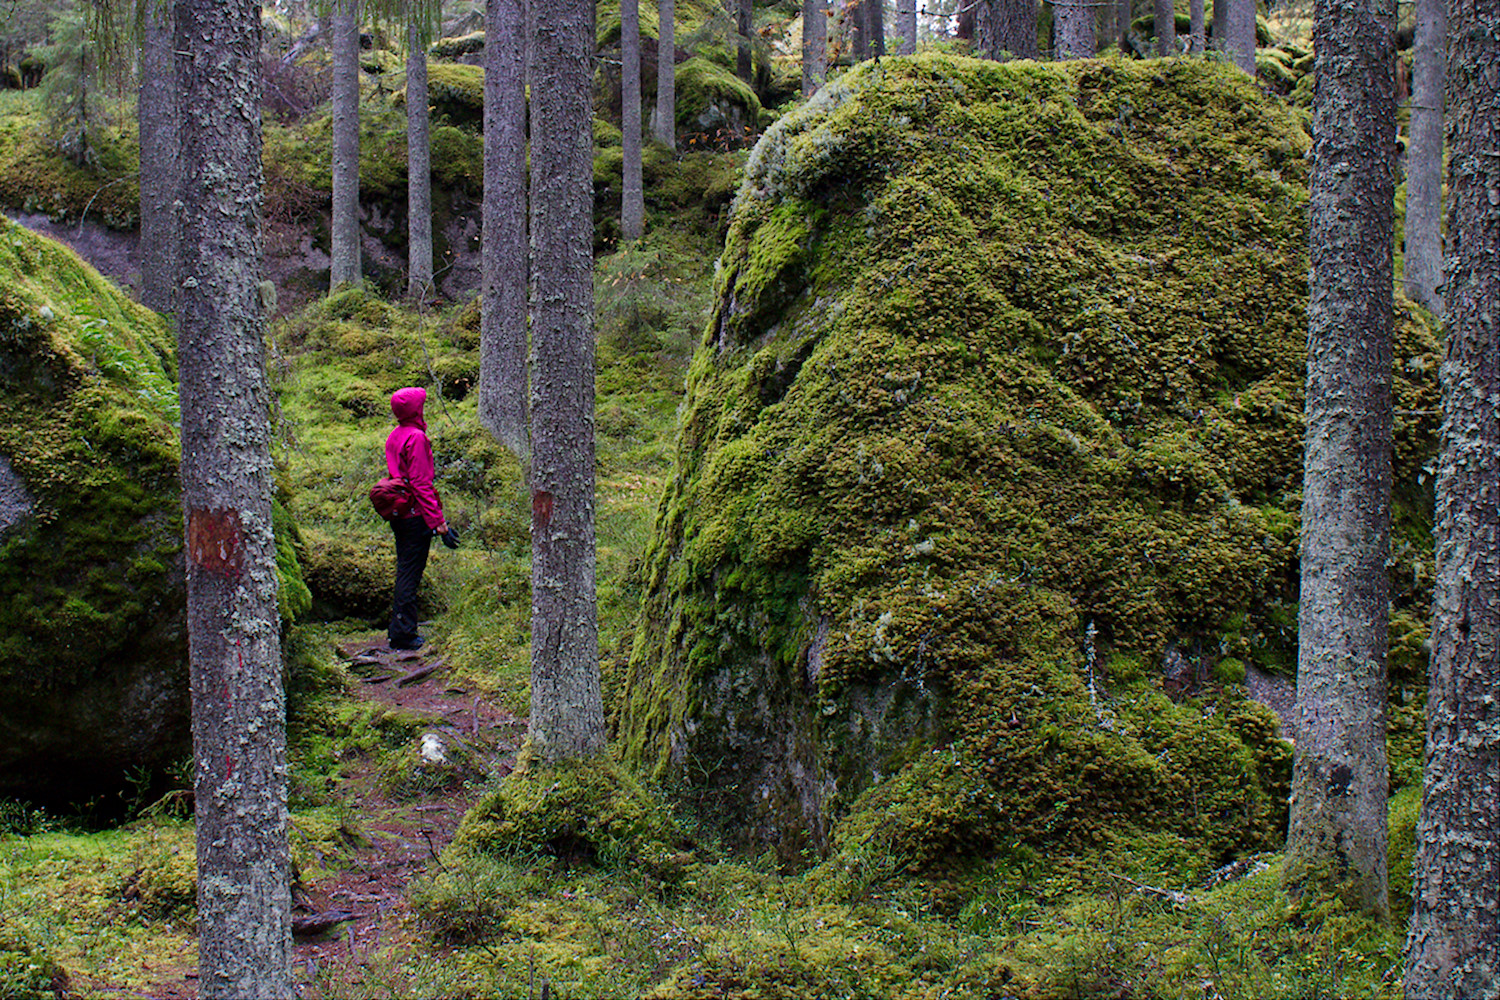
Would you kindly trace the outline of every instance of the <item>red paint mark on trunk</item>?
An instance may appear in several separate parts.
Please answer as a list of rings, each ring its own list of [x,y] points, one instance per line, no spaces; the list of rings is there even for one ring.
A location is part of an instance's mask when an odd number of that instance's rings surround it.
[[[551,493],[537,489],[533,493],[533,529],[544,529],[548,527],[552,518],[554,502],[554,498]]]
[[[187,531],[188,551],[191,565],[230,579],[237,579],[242,573],[244,537],[238,510],[214,510],[194,509],[189,512]]]

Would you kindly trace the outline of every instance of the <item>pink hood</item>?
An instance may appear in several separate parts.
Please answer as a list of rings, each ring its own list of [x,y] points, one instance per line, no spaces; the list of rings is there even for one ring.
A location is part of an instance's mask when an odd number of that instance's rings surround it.
[[[391,409],[399,424],[403,426],[414,426],[424,431],[426,427],[423,412],[426,396],[426,390],[419,387],[408,387],[397,390],[391,397]]]

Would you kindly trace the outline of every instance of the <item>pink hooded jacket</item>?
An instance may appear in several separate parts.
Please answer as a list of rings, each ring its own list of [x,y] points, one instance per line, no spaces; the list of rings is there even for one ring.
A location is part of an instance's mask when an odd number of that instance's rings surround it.
[[[429,528],[436,530],[446,523],[441,503],[433,484],[435,468],[423,413],[427,391],[416,386],[398,389],[391,397],[391,409],[399,424],[388,436],[385,449],[389,476],[406,478],[413,490],[417,501],[415,513],[420,515]]]

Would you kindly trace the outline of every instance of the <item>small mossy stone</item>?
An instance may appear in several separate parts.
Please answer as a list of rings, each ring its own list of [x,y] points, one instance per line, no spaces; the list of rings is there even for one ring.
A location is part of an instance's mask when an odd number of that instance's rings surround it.
[[[486,794],[468,811],[455,835],[453,850],[525,856],[548,855],[568,863],[641,864],[670,871],[683,837],[663,802],[613,760],[602,758],[542,767],[524,767],[505,778],[497,789]]]
[[[695,56],[676,66],[676,118],[679,132],[701,137],[711,146],[737,139],[748,129],[758,130],[762,106],[753,88],[724,66],[700,56]]]

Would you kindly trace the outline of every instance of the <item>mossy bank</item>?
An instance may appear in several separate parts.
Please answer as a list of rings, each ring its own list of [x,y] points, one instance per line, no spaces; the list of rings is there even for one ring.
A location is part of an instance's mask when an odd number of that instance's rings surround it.
[[[1290,757],[1272,712],[1244,697],[1243,664],[1283,670],[1295,660],[1293,637],[1303,382],[1307,134],[1301,117],[1228,68],[1195,62],[990,63],[933,55],[857,67],[770,130],[752,153],[717,276],[715,309],[689,375],[676,463],[645,562],[646,599],[615,722],[623,751],[733,837],[819,851],[877,840],[912,862],[990,855],[1006,844],[1133,845],[1193,869],[1278,840]],[[1399,316],[1397,390],[1404,411],[1435,410],[1435,339],[1418,317]],[[1433,420],[1398,417],[1399,495],[1420,521],[1417,473],[1432,447]],[[1428,559],[1416,544],[1399,573]]]
[[[174,345],[162,318],[135,303],[68,249],[0,217],[0,383],[7,405],[0,427],[0,737],[0,794],[64,803],[123,788],[126,776],[171,765],[190,748]],[[282,615],[290,619],[308,604],[291,543],[296,530],[284,513],[277,513]]]

